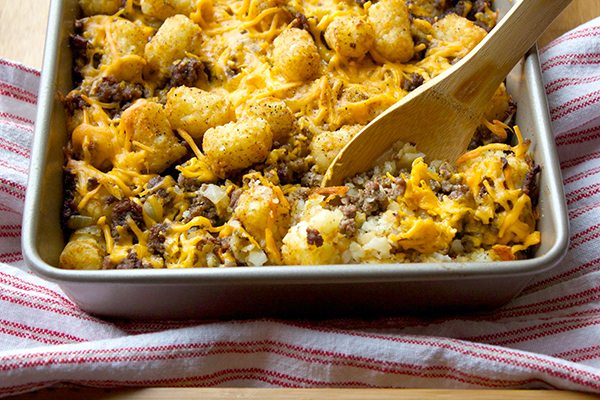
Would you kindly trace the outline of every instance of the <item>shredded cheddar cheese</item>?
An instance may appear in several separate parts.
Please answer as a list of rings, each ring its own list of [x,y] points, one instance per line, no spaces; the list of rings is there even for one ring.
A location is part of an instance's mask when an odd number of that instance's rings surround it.
[[[374,2],[327,0],[144,0],[126,0],[118,11],[112,10],[106,15],[87,15],[76,23],[72,43],[77,86],[65,97],[69,142],[65,149],[65,205],[62,218],[72,234],[60,260],[62,268],[179,268],[295,264],[408,262],[450,260],[513,260],[523,256],[542,240],[536,226],[534,182],[536,169],[518,127],[510,129],[511,102],[503,86],[499,89],[474,140],[474,146],[454,164],[429,160],[410,144],[398,144],[386,160],[338,187],[318,188],[321,176],[338,151],[366,124],[424,82],[440,74],[472,49],[495,23],[496,14],[488,8],[475,12],[466,1],[463,8],[428,0],[381,0]],[[87,248],[94,248],[94,258],[77,254]],[[82,259],[94,265],[78,265]]]

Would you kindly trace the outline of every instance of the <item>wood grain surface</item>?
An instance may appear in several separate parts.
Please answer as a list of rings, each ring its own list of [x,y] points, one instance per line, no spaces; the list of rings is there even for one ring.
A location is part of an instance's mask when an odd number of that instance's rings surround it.
[[[416,389],[247,389],[185,388],[154,388],[152,389],[112,390],[84,389],[50,389],[10,398],[14,400],[129,400],[170,400],[174,399],[189,400],[313,400],[319,399],[336,400],[447,400],[451,399],[474,400],[598,400],[597,396],[575,392],[544,391],[538,390],[456,390]]]
[[[527,400],[577,400],[598,399],[597,396],[573,392],[526,391],[518,390],[507,391],[501,390],[458,390],[440,389],[436,390],[386,389],[374,390],[368,389],[230,389],[156,388],[134,390],[118,390],[110,391],[90,389],[73,389],[43,390],[35,393],[12,397],[16,400],[80,399],[93,400],[136,400],[140,399],[157,400],[178,398],[185,399],[223,400],[227,399],[270,400],[274,399],[301,400],[316,399],[349,400],[428,399],[432,400],[451,399],[486,400],[504,399]],[[0,57],[11,59],[39,69],[42,63],[45,32],[50,0],[0,0]],[[584,22],[600,16],[600,0],[574,0],[572,4],[562,13],[541,38],[540,44],[544,45],[566,31]]]

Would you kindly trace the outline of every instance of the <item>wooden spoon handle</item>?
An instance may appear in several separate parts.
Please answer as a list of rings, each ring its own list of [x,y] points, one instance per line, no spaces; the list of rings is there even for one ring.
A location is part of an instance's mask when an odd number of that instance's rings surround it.
[[[513,6],[492,31],[465,57],[451,70],[449,75],[436,85],[436,91],[453,96],[459,101],[465,103],[477,103],[479,99],[485,101],[490,98],[504,78],[531,47],[551,23],[572,0],[521,0]]]

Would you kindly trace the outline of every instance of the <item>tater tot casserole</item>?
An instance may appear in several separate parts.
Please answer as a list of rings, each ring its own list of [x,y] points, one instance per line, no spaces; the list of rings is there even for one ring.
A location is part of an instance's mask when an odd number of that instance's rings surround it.
[[[235,0],[79,0],[82,14],[71,37],[75,88],[64,96],[69,141],[65,149],[63,225],[68,239],[60,258],[61,269],[128,269],[460,261],[496,261],[526,258],[541,239],[536,227],[536,175],[540,172],[528,152],[529,143],[511,123],[516,109],[503,84],[498,89],[467,152],[456,163],[429,159],[410,143],[400,143],[371,170],[347,180],[343,186],[319,187],[325,170],[344,145],[364,126],[406,94],[449,68],[478,44],[497,21],[490,0]]]

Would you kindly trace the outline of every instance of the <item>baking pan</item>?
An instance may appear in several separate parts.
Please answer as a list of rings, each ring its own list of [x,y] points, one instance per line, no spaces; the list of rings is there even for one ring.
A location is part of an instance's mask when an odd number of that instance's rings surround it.
[[[404,312],[420,313],[456,309],[488,309],[502,305],[515,296],[535,276],[546,272],[560,262],[566,252],[568,243],[568,223],[560,170],[549,119],[536,49],[532,50],[507,78],[507,85],[518,105],[517,120],[525,138],[531,139],[535,161],[541,165],[539,210],[542,241],[532,259],[505,262],[431,263],[407,264],[250,267],[172,270],[64,270],[57,268],[60,253],[65,243],[59,220],[62,201],[62,185],[63,147],[67,140],[64,111],[59,98],[71,89],[71,53],[68,47],[68,37],[77,14],[77,0],[52,0],[43,67],[39,93],[38,110],[24,215],[22,238],[23,254],[32,271],[49,280],[58,283],[67,295],[85,311],[101,316],[132,318],[219,318],[261,316],[305,316],[316,317],[350,315],[383,315]],[[502,11],[510,6],[508,0],[497,0],[497,6]]]

